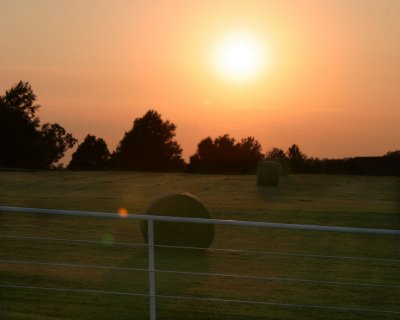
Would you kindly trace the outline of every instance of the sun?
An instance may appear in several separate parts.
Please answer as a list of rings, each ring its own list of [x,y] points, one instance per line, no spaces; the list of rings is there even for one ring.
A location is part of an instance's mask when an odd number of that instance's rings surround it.
[[[261,72],[264,67],[265,61],[265,55],[263,47],[260,41],[253,36],[248,34],[242,34],[238,33],[227,37],[220,42],[216,49],[215,62],[218,71],[224,76],[233,80],[243,80],[251,78],[260,72]]]
[[[247,46],[239,43],[234,45],[227,49],[225,60],[227,67],[234,72],[240,72],[238,73],[246,72],[253,68],[255,64],[255,53],[253,48]]]

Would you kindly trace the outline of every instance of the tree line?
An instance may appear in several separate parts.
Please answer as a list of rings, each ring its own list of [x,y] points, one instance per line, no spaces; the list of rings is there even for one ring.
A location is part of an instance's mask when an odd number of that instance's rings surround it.
[[[129,170],[152,171],[185,171],[195,173],[217,173],[246,174],[255,172],[259,161],[264,160],[272,160],[280,162],[284,167],[289,167],[291,173],[358,173],[353,159],[342,159],[338,160],[310,158],[301,151],[298,145],[294,144],[285,150],[275,147],[264,153],[259,142],[252,136],[237,140],[226,133],[215,138],[207,137],[198,143],[196,153],[191,156],[187,164],[182,157],[182,148],[176,140],[176,125],[167,119],[166,122],[156,110],[149,110],[141,117],[135,119],[131,129],[125,133],[114,151],[110,152],[105,141],[89,133],[77,147],[67,168],[73,170]],[[37,115],[40,105],[35,104],[36,97],[29,83],[21,81],[0,97],[0,167],[43,169],[54,168],[67,151],[79,142],[60,125],[47,123],[41,125]],[[386,153],[385,157],[398,163],[400,158],[400,150]]]

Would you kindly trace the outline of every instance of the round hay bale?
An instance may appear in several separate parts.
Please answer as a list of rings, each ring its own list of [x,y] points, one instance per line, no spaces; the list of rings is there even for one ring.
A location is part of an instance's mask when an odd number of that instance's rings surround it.
[[[281,176],[288,177],[286,176],[290,176],[289,175],[290,170],[288,161],[284,160],[280,160],[279,162],[281,166]]]
[[[278,186],[279,184],[280,177],[281,171],[281,165],[279,162],[273,161],[262,161],[258,163],[257,172],[257,184],[263,186]]]
[[[214,235],[214,225],[194,223],[186,223],[166,222],[154,221],[154,244],[159,245],[180,246],[208,248],[212,243]],[[198,198],[191,194],[184,192],[178,192],[165,195],[157,199],[147,207],[146,214],[154,215],[211,219],[211,214],[207,208]],[[141,221],[141,233],[147,243],[147,221]]]
[[[283,159],[277,159],[271,158],[266,160],[271,161],[272,161],[280,163],[281,167],[280,175],[285,177],[289,175],[290,170],[289,168],[289,164],[287,160]]]

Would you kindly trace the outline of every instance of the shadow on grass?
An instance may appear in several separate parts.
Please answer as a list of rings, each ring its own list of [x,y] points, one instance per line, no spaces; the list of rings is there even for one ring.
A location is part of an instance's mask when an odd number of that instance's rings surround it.
[[[199,275],[187,274],[192,272],[201,273],[208,273],[209,269],[208,258],[207,253],[201,250],[171,248],[157,247],[155,250],[155,269],[158,270],[155,275],[156,295],[175,296],[193,296],[194,288],[206,278],[206,275]],[[129,292],[145,294],[149,294],[149,275],[147,271],[148,265],[148,252],[144,247],[142,251],[135,250],[131,256],[118,266],[121,270],[111,270],[105,274],[104,279],[105,287],[115,289],[121,292]],[[161,313],[169,314],[173,314],[181,304],[179,299],[156,298]],[[147,270],[126,270],[125,268],[133,268],[145,269]],[[197,301],[190,301],[195,305]],[[131,298],[136,300],[136,297]]]

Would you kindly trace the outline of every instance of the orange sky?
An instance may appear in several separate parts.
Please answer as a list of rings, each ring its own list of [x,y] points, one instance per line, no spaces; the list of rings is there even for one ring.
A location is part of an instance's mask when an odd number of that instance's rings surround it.
[[[368,155],[381,155],[390,150],[400,149],[400,90],[400,22],[400,0],[255,1],[183,1],[84,0],[80,1],[46,0],[2,0],[0,6],[0,94],[20,80],[30,81],[42,107],[39,116],[42,122],[58,122],[82,142],[86,134],[93,134],[106,140],[110,150],[114,149],[124,132],[131,128],[133,120],[152,108],[177,125],[177,139],[184,150],[185,158],[194,153],[198,142],[207,136],[215,137],[227,133],[238,139],[251,135],[260,141],[265,151],[275,146],[286,149],[295,142],[309,156],[334,158]],[[216,50],[228,36],[244,33],[258,40],[263,51],[264,64],[253,78],[235,79],[220,72],[214,58]]]

